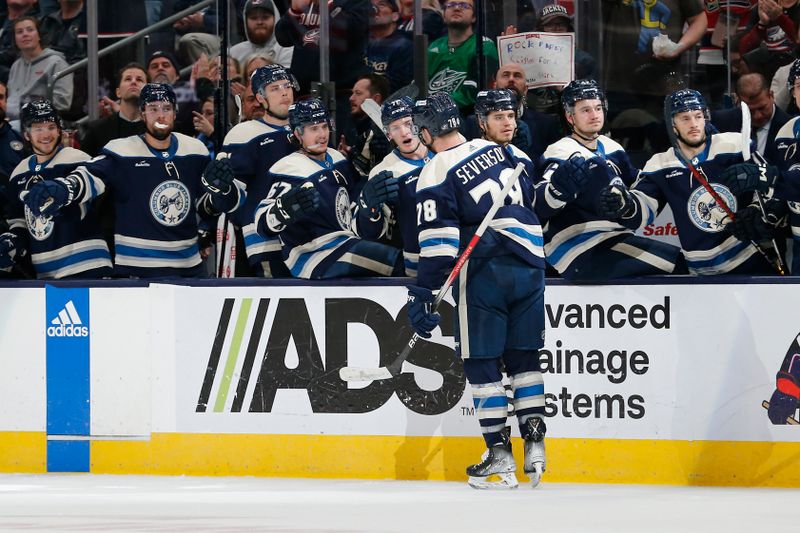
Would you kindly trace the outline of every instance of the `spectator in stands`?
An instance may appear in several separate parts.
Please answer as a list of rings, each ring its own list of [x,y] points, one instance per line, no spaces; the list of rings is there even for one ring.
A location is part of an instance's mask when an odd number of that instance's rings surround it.
[[[37,16],[38,12],[37,4],[36,0],[8,0],[7,5],[8,8],[7,17],[0,29],[0,80],[7,82],[10,68],[14,62],[19,56],[19,52],[15,45],[14,37],[13,22],[24,16]]]
[[[211,157],[214,158],[216,153],[216,149],[214,141],[214,124],[215,118],[214,101],[213,97],[208,97],[203,103],[200,111],[193,111],[193,125],[196,131],[195,137],[203,143],[209,151]]]
[[[13,129],[6,119],[7,89],[6,85],[0,80],[0,210],[4,202],[3,193],[9,177],[16,166],[27,154],[22,137]]]
[[[217,24],[215,2],[212,5],[191,14],[180,19],[173,24],[174,31],[180,36],[178,43],[179,55],[185,63],[193,63],[203,54],[209,56],[218,54],[220,43],[216,28]],[[173,14],[184,10],[199,2],[199,0],[176,0],[173,5]]]
[[[70,65],[86,57],[86,14],[83,0],[59,0],[60,9],[48,15],[41,20],[41,34],[44,41],[48,43],[48,47],[63,54]]]
[[[13,24],[16,44],[21,53],[21,57],[15,61],[11,68],[8,85],[10,95],[7,114],[12,119],[18,119],[22,104],[37,98],[46,98],[48,94],[48,84],[50,77],[69,67],[62,53],[47,48],[43,48],[39,31],[39,23],[36,18],[26,16],[15,20]],[[52,100],[56,109],[60,111],[69,110],[72,102],[73,90],[73,76],[69,74],[56,81]]]
[[[363,62],[368,38],[368,24],[371,5],[364,0],[333,0],[329,5],[330,22],[329,26],[330,40],[330,78],[336,87],[336,126],[340,133],[347,130],[349,119],[349,110],[348,101],[352,88],[358,77],[367,70]],[[309,95],[312,81],[319,80],[319,0],[291,0],[291,7],[276,24],[275,33],[278,43],[283,46],[294,47],[291,70],[296,77],[300,87],[299,95]]]
[[[188,83],[180,82],[179,65],[173,54],[166,51],[156,51],[150,56],[147,65],[148,82],[153,83],[165,83],[172,86],[176,95],[178,107],[178,115],[175,126],[176,131],[192,137],[195,133],[192,121],[192,112],[200,109],[201,101],[196,95],[195,89]]]
[[[575,33],[573,18],[564,6],[557,4],[551,4],[543,7],[540,11],[537,21],[536,30],[543,32],[558,33]],[[584,79],[593,78],[596,66],[596,61],[589,53],[576,47],[575,52],[575,73],[576,79]]]
[[[747,61],[753,71],[761,72],[767,79],[771,79],[778,68],[791,63],[795,59],[794,53],[798,40],[798,29],[800,29],[800,5],[797,0],[759,0],[757,9],[752,11],[749,29],[739,42],[739,52],[747,57]]]
[[[371,120],[362,109],[361,104],[368,98],[374,100],[376,104],[381,105],[386,99],[389,93],[388,81],[382,76],[375,74],[368,74],[363,76],[354,84],[349,102],[351,118],[351,128],[341,136],[340,141],[339,151],[348,158],[360,176],[366,179],[371,169],[382,160],[391,150],[390,144],[382,129]]]
[[[278,44],[274,34],[276,21],[280,19],[280,14],[275,7],[273,0],[247,0],[244,7],[245,29],[246,40],[231,47],[229,54],[241,63],[248,57],[257,54],[288,68],[291,64],[293,47],[285,47]]]
[[[413,42],[397,30],[398,9],[396,0],[372,0],[373,11],[370,17],[369,39],[365,61],[370,70],[376,74],[386,76],[389,82],[390,93],[413,81]]]
[[[120,70],[115,94],[118,102],[112,102],[115,107],[115,111],[112,115],[93,122],[88,125],[85,136],[81,139],[81,149],[92,156],[97,156],[108,142],[114,139],[123,138],[144,133],[145,126],[141,119],[139,108],[139,96],[141,89],[147,82],[147,75],[143,66],[132,62]]]
[[[446,30],[442,16],[441,6],[438,0],[422,0],[423,33],[428,36],[429,43],[443,36],[446,32]],[[414,33],[414,0],[399,0],[400,16],[398,23],[398,31],[404,33],[407,37],[412,38]]]
[[[495,88],[502,89],[508,89],[514,92],[519,106],[517,124],[517,131],[511,143],[526,153],[537,166],[540,162],[540,158],[548,146],[559,140],[563,135],[558,119],[552,116],[538,111],[526,105],[526,101],[528,90],[525,73],[521,65],[514,63],[509,63],[499,68],[495,77]],[[475,115],[470,115],[463,121],[462,132],[467,139],[480,138],[482,135]]]
[[[778,153],[774,141],[777,134],[781,128],[791,117],[781,109],[775,105],[775,100],[767,82],[763,75],[759,73],[750,73],[739,78],[735,88],[738,99],[747,104],[751,115],[751,126],[752,134],[751,138],[755,143],[755,147],[767,160],[773,164],[777,162]],[[741,109],[737,107],[733,109],[712,112],[712,122],[719,132],[740,132],[742,123]]]
[[[245,81],[249,83],[250,78],[253,72],[260,67],[264,66],[275,62],[259,54],[248,56],[242,64],[243,77]]]
[[[265,110],[254,94],[251,84],[246,84],[246,88],[242,100],[241,118],[240,123],[249,120],[262,119],[265,115]]]
[[[448,0],[444,5],[444,20],[448,34],[433,42],[428,49],[428,63],[429,93],[446,92],[451,94],[463,117],[471,113],[478,90],[478,58],[476,54],[476,44],[477,40],[472,27],[476,20],[473,0]],[[483,52],[487,65],[486,73],[495,72],[498,67],[498,55],[496,47],[490,39],[484,38]]]

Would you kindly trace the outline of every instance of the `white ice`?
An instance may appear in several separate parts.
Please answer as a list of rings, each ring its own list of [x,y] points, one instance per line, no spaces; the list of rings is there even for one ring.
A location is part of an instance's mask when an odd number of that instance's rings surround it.
[[[332,532],[474,532],[491,533],[554,532],[741,532],[800,531],[796,510],[800,490],[616,485],[560,484],[543,482],[536,490],[524,485],[513,491],[476,491],[463,483],[447,482],[195,477],[171,477],[49,474],[45,475],[0,475],[0,531],[144,531],[201,533],[209,531]]]

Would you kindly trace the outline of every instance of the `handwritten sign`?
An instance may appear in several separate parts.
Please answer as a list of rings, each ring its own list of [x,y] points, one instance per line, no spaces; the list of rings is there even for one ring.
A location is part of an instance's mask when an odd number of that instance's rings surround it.
[[[574,33],[551,33],[539,32],[537,33],[522,33],[497,37],[500,66],[510,63],[516,63],[521,65],[525,73],[528,87],[532,88],[550,86],[564,86],[574,79]]]

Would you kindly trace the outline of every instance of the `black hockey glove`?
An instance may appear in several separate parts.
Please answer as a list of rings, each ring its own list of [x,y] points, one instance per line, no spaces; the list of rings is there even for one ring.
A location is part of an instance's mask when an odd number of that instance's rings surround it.
[[[623,183],[612,183],[602,189],[599,195],[597,208],[597,212],[600,217],[608,220],[615,221],[624,218],[629,218],[636,212],[636,204],[630,193]]]
[[[11,232],[8,232],[0,234],[0,268],[5,269],[12,267],[16,263],[18,258],[24,257],[25,251],[21,244],[18,236]]]
[[[750,205],[736,212],[735,216],[735,220],[729,223],[725,227],[726,231],[732,234],[741,241],[745,242],[768,243],[774,238],[775,227],[764,221],[762,215],[758,206]]]
[[[418,286],[408,286],[408,314],[409,322],[419,336],[423,338],[430,338],[432,330],[438,326],[441,320],[440,314],[432,311],[432,303],[435,298],[431,290]]]
[[[386,202],[397,198],[399,191],[399,180],[393,176],[393,172],[384,170],[371,177],[364,186],[361,193],[360,202],[361,206],[365,208],[374,209],[379,207]]]
[[[62,208],[70,204],[74,201],[79,184],[74,178],[67,177],[41,181],[34,183],[24,198],[24,202],[28,207],[34,216],[43,216],[50,217],[54,215]]]
[[[752,163],[742,163],[733,165],[724,170],[718,177],[718,181],[729,189],[734,195],[738,196],[746,192],[757,191],[765,194],[774,184],[778,176],[778,170],[775,166],[767,165],[765,161],[762,166]]]
[[[319,207],[320,197],[318,190],[309,181],[302,185],[294,187],[287,192],[276,199],[273,210],[275,216],[281,224],[287,224],[298,220],[312,213]]]
[[[224,158],[210,161],[206,167],[202,176],[201,181],[204,188],[213,195],[227,195],[232,191],[235,175],[229,159]]]
[[[392,150],[390,142],[385,133],[375,127],[372,128],[373,133],[369,143],[369,149],[371,161],[376,163],[382,161]]]
[[[770,404],[768,410],[768,416],[773,424],[787,424],[787,419],[794,414],[800,405],[800,379],[790,373],[782,371],[778,373],[776,388],[770,400]]]
[[[587,182],[589,177],[586,161],[582,156],[574,154],[568,159],[560,162],[550,178],[550,191],[553,197],[563,202],[570,202],[576,199]]]

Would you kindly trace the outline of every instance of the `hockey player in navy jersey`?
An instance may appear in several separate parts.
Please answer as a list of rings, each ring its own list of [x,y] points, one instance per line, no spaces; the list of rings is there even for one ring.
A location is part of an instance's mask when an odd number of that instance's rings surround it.
[[[91,158],[87,153],[68,147],[61,147],[62,125],[60,117],[49,100],[37,100],[24,105],[21,110],[21,122],[25,139],[29,144],[34,154],[19,163],[10,176],[7,207],[9,231],[0,235],[0,268],[6,268],[30,254],[37,279],[96,278],[111,276],[112,271],[111,257],[90,204],[71,206],[55,216],[35,216],[24,204],[22,200],[36,183],[62,177]]]
[[[775,162],[781,174],[782,179],[777,194],[788,204],[788,222],[791,229],[792,246],[791,271],[792,275],[800,275],[800,115],[789,120],[778,132],[774,141],[778,156]],[[792,64],[788,78],[788,92],[794,99],[796,105],[800,105],[800,63],[799,59]],[[768,193],[771,185],[761,180],[752,171],[746,174],[741,174],[737,177],[743,178],[751,184],[751,190],[759,190],[764,193]]]
[[[621,145],[602,133],[608,106],[604,93],[594,80],[574,80],[563,90],[561,98],[563,108],[571,133],[548,147],[543,155],[545,168],[543,181],[537,185],[536,212],[545,223],[546,260],[567,280],[597,281],[634,276],[677,274],[686,273],[679,248],[662,242],[634,235],[633,231],[614,221],[602,200],[612,186],[626,188],[634,182],[638,171],[632,164]]]
[[[247,186],[247,199],[242,207],[231,214],[230,220],[242,230],[247,257],[254,275],[275,278],[291,276],[281,257],[280,243],[276,235],[266,239],[257,232],[254,220],[254,213],[260,201],[266,196],[270,186],[268,171],[277,161],[293,152],[294,148],[289,140],[290,131],[288,117],[288,107],[294,103],[294,93],[297,89],[297,83],[289,70],[277,63],[260,67],[252,73],[251,86],[257,100],[265,110],[264,118],[245,121],[233,127],[225,137],[223,151],[229,157],[235,176]]]
[[[259,204],[255,216],[258,232],[266,238],[279,235],[284,263],[294,277],[309,279],[323,279],[348,277],[401,275],[402,271],[402,258],[399,250],[381,243],[361,240],[352,229],[353,207],[352,202],[362,190],[355,171],[343,155],[329,147],[330,126],[328,113],[318,98],[294,103],[289,109],[289,120],[294,143],[299,147],[297,151],[281,159],[270,168],[271,185],[268,194]]]
[[[754,242],[762,246],[773,238],[775,227],[764,221],[751,192],[741,192],[731,188],[729,176],[735,177],[742,168],[743,139],[740,133],[711,134],[708,108],[701,94],[695,90],[683,89],[670,94],[665,101],[665,121],[674,139],[673,147],[665,152],[654,155],[647,163],[630,191],[621,187],[605,192],[604,201],[616,219],[629,228],[640,228],[652,222],[665,205],[669,204],[673,213],[683,251],[690,273],[697,275],[739,274],[773,274],[773,267],[758,250]],[[774,166],[764,170],[772,174],[770,181],[774,182]],[[766,208],[773,210],[778,202],[771,201]],[[730,213],[734,213],[735,221],[731,221]]]
[[[544,386],[539,364],[539,350],[544,344],[544,256],[542,230],[532,209],[533,185],[529,167],[513,187],[453,285],[457,308],[455,333],[456,351],[464,362],[465,374],[471,385],[476,412],[487,448],[481,462],[467,468],[470,485],[476,488],[513,488],[517,486],[510,437],[506,423],[508,400],[503,384],[501,368],[505,369],[514,392],[513,402],[521,433],[525,441],[525,470],[535,487],[544,469]],[[519,160],[528,159],[521,151],[481,139],[466,141],[458,131],[460,120],[458,109],[448,93],[438,93],[415,104],[413,119],[421,141],[438,154],[422,169],[417,186],[417,216],[420,250],[417,285],[409,287],[408,310],[410,323],[421,337],[428,338],[441,319],[431,308],[435,294],[453,268],[460,249],[469,241]]]
[[[414,133],[412,115],[414,102],[408,96],[384,103],[381,113],[383,129],[394,148],[370,173],[369,180],[360,194],[355,217],[357,233],[363,238],[371,240],[385,239],[390,243],[402,246],[406,276],[416,277],[419,257],[419,247],[416,220],[416,191],[418,176],[425,164],[429,162],[432,154]]]
[[[235,180],[227,160],[210,163],[208,150],[200,141],[173,131],[177,110],[175,93],[170,85],[153,83],[143,86],[140,95],[140,106],[146,129],[145,134],[111,141],[103,149],[101,155],[63,177],[36,183],[24,200],[34,215],[50,216],[72,205],[85,205],[107,189],[112,189],[115,209],[115,275],[146,278],[180,276],[201,276],[203,272],[198,246],[197,216],[212,217],[222,212],[234,209],[244,201],[243,185]]]

